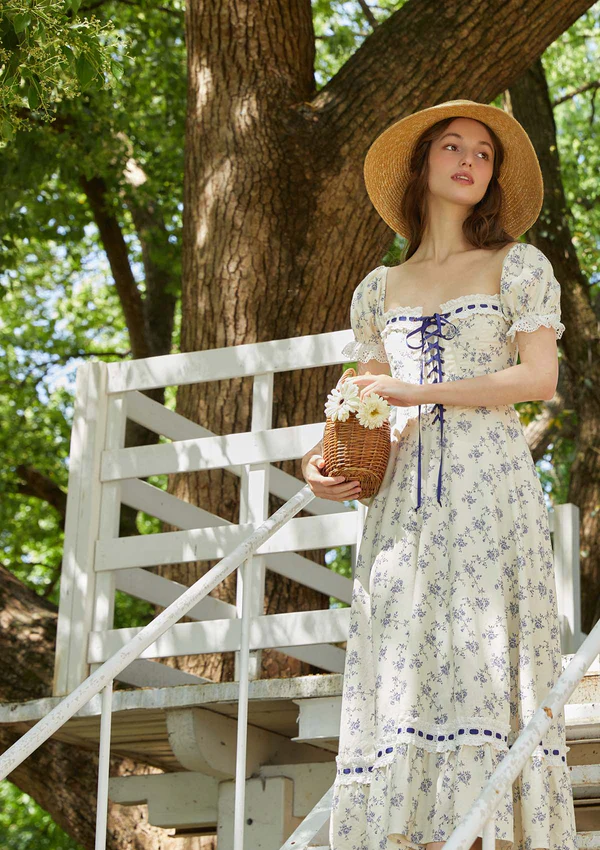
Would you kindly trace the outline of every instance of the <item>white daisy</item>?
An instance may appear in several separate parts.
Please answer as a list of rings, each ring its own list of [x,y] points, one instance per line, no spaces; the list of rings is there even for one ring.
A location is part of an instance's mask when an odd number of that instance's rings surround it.
[[[358,411],[360,404],[359,389],[355,383],[346,380],[342,384],[340,389],[334,388],[327,397],[327,401],[325,405],[325,415],[333,421],[346,421],[349,417],[350,413]]]
[[[390,415],[391,407],[387,401],[374,392],[365,397],[357,412],[357,416],[359,424],[370,429],[381,427]]]

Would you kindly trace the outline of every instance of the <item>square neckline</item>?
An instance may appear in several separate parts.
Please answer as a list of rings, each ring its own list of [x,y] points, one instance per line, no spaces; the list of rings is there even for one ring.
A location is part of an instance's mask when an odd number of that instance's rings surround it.
[[[407,312],[418,313],[420,317],[431,317],[437,315],[441,315],[446,312],[444,308],[457,305],[466,300],[484,298],[500,301],[501,293],[492,293],[494,294],[476,292],[460,295],[440,303],[436,312],[427,315],[423,313],[424,308],[420,305],[418,306],[402,305],[385,309],[385,300],[387,292],[387,278],[389,266],[381,266],[385,270],[382,277],[381,292],[379,300],[382,318],[402,312]],[[506,253],[503,259],[501,270],[501,284],[507,260],[513,249],[517,248],[518,246],[527,243],[516,242]]]

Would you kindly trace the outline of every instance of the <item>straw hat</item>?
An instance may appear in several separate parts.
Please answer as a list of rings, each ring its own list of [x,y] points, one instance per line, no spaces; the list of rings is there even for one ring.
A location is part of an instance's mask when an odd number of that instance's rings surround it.
[[[543,201],[543,178],[536,153],[527,133],[516,119],[500,108],[466,99],[445,102],[413,113],[393,124],[377,137],[368,150],[364,164],[364,178],[368,194],[375,208],[386,223],[401,236],[408,237],[407,224],[401,212],[401,200],[409,180],[411,156],[416,142],[422,132],[439,120],[449,117],[468,117],[484,122],[496,133],[503,145],[505,154],[498,178],[504,196],[500,216],[502,226],[513,238],[517,238],[529,229],[539,216]]]

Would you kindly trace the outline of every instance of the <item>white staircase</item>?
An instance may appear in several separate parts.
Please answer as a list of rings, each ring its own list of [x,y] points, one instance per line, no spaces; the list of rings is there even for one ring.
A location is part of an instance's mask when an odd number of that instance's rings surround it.
[[[238,682],[183,685],[114,691],[111,750],[115,754],[132,757],[157,767],[156,774],[110,778],[109,799],[124,805],[148,804],[148,822],[178,835],[218,834],[221,848],[233,848],[234,796]],[[343,678],[339,673],[285,679],[252,681],[249,685],[245,821],[245,847],[278,850],[330,788],[334,780]],[[600,849],[600,665],[597,658],[565,706],[568,750],[567,759],[572,781],[578,834],[581,848]],[[97,747],[100,739],[101,695],[96,696],[56,733],[56,739]],[[25,723],[32,726],[62,700],[58,697],[24,703],[0,705],[0,723]],[[307,847],[328,847],[328,822],[322,828]],[[565,654],[563,668],[573,658]]]
[[[54,687],[54,697],[0,707],[0,723],[23,723],[32,729],[0,759],[0,779],[49,736],[100,750],[97,850],[103,850],[107,796],[121,805],[148,804],[148,821],[177,835],[217,834],[219,850],[299,850],[328,847],[328,819],[339,731],[349,607],[263,615],[266,568],[349,604],[353,582],[297,554],[303,550],[348,545],[354,562],[366,510],[314,498],[302,482],[271,466],[272,462],[300,457],[322,437],[323,423],[276,429],[270,427],[274,372],[340,363],[339,352],[352,337],[351,330],[124,363],[87,363],[79,369],[72,442]],[[580,847],[600,848],[600,629],[598,640],[564,708]],[[216,436],[144,396],[142,390],[253,375],[254,401],[251,432]],[[550,510],[564,669],[584,642],[579,616],[578,509],[571,504]],[[242,478],[239,523],[235,523],[180,500],[147,483],[148,476],[221,467]],[[224,651],[236,652],[235,682],[213,683],[160,663],[164,657]],[[112,627],[116,589],[166,607],[145,629]],[[285,679],[256,679],[263,648],[273,648],[314,665],[321,674]],[[123,503],[173,525],[177,531],[120,539],[119,512]],[[148,571],[151,566],[202,559],[223,559],[190,589]],[[123,442],[127,417],[167,438],[158,445],[124,449]],[[155,772],[138,776],[108,777],[109,751],[151,765]],[[207,594],[234,569],[238,569],[238,600],[230,605]],[[266,514],[269,491],[287,502],[271,519]],[[296,518],[301,509],[311,515]]]

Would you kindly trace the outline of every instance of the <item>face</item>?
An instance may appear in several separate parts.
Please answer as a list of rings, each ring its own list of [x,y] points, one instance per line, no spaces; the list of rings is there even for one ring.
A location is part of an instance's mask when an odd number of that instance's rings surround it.
[[[432,195],[469,208],[479,202],[484,196],[493,172],[494,153],[493,142],[488,129],[480,122],[472,118],[457,117],[449,124],[438,139],[431,142],[429,154],[429,177],[428,188]],[[473,182],[452,176],[460,172],[468,174]]]

